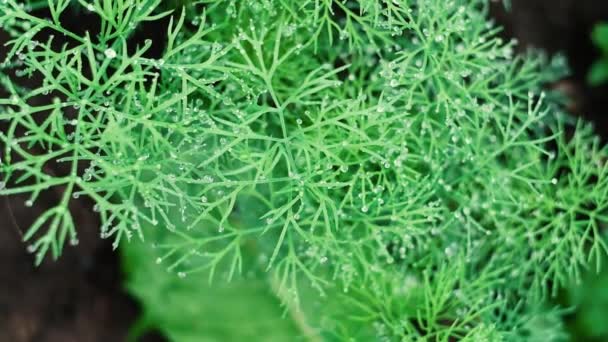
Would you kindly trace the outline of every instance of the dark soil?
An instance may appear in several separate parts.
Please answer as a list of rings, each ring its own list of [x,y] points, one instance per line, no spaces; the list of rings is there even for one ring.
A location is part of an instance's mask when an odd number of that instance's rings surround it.
[[[26,246],[20,242],[23,227],[28,227],[39,213],[44,209],[44,202],[28,209],[23,203],[27,198],[13,197],[9,199],[3,197],[0,204],[0,298],[0,341],[124,341],[129,325],[137,316],[137,305],[122,292],[117,259],[107,244],[96,238],[97,217],[87,208],[81,208],[75,212],[75,221],[80,230],[80,244],[75,247],[68,247],[58,261],[47,260],[39,268],[33,267],[33,256],[26,252]]]
[[[58,261],[47,260],[39,267],[33,267],[33,256],[26,252],[26,245],[21,242],[21,233],[40,212],[57,200],[52,193],[47,194],[32,207],[25,207],[23,197],[0,198],[0,342],[41,341],[81,342],[92,341],[124,341],[130,326],[138,316],[138,306],[121,288],[122,278],[117,255],[112,251],[109,242],[101,240],[98,235],[99,222],[89,203],[84,200],[74,203],[73,211],[79,232],[79,246],[67,247]],[[507,14],[497,3],[493,11],[497,21],[507,27],[504,35],[518,37],[522,47],[533,46],[544,48],[551,52],[561,51],[566,53],[573,68],[573,76],[558,85],[569,92],[573,99],[572,110],[595,122],[598,133],[608,137],[608,87],[590,88],[584,83],[587,70],[598,54],[591,44],[589,37],[593,24],[600,20],[608,20],[608,1],[592,0],[513,0],[513,10]],[[155,35],[167,29],[163,27],[146,29],[141,36]],[[75,26],[82,25],[83,19],[76,16],[72,20]],[[161,336],[151,335],[144,339],[150,341],[162,340]],[[0,46],[7,40],[0,34]]]

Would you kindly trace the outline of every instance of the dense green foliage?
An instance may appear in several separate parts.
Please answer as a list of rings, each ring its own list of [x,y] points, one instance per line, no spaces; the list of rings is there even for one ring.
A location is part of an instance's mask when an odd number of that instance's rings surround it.
[[[608,81],[608,24],[598,24],[593,31],[592,35],[592,39],[595,44],[599,49],[602,55],[598,60],[594,63],[589,71],[588,78],[589,82],[593,85],[597,85]]]
[[[31,205],[45,189],[56,187],[64,194],[60,202],[40,216],[24,237],[39,262],[49,253],[58,258],[66,240],[78,242],[69,206],[71,199],[86,196],[93,200],[102,222],[101,235],[123,248],[129,288],[144,304],[142,327],[154,324],[175,340],[285,340],[286,335],[305,340],[558,341],[566,338],[560,319],[561,309],[544,303],[561,287],[579,281],[590,264],[598,267],[607,250],[601,235],[608,205],[607,152],[588,126],[560,113],[555,96],[541,92],[542,83],[554,79],[564,67],[558,59],[548,66],[539,56],[514,57],[513,42],[503,42],[487,17],[486,0],[290,0],[196,0],[182,10],[164,13],[159,0],[48,1],[51,19],[38,18],[12,0],[0,1],[0,25],[12,35],[11,51],[0,72],[8,97],[0,100],[0,117],[9,127],[0,134],[4,147],[2,173],[6,187],[0,194],[29,193]],[[79,35],[62,27],[61,16],[71,3],[98,16],[100,33]],[[170,16],[167,42],[149,41],[135,47],[129,39],[142,23]],[[42,84],[21,87],[6,75],[15,69],[18,77],[42,76]],[[70,43],[58,46],[52,38],[37,42],[37,35],[49,30],[66,37]],[[154,43],[164,47],[163,58],[151,59],[146,53]],[[44,172],[50,162],[66,167],[66,174]]]

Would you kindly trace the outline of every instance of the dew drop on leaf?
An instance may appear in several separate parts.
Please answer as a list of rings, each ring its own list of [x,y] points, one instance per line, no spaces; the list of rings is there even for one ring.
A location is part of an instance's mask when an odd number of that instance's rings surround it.
[[[110,48],[109,48],[105,50],[104,53],[106,57],[106,58],[110,59],[114,59],[117,55],[116,51],[114,49]]]

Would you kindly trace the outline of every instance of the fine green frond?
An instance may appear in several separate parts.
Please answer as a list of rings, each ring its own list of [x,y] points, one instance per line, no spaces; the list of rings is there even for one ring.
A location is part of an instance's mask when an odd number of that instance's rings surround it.
[[[39,263],[48,251],[57,258],[66,239],[77,241],[69,209],[70,201],[83,195],[93,200],[101,221],[101,235],[123,248],[130,290],[144,302],[147,324],[156,324],[177,340],[234,337],[222,320],[248,304],[268,308],[239,339],[253,335],[265,320],[281,319],[280,302],[286,317],[268,340],[284,340],[285,333],[309,340],[464,341],[562,340],[565,335],[558,321],[564,310],[544,302],[561,287],[580,280],[589,265],[599,265],[608,251],[601,234],[607,220],[608,193],[607,151],[588,125],[561,113],[556,95],[542,92],[543,84],[558,75],[540,55],[513,56],[514,41],[504,42],[498,35],[500,29],[487,22],[487,0],[296,1],[200,0],[168,13],[159,0],[48,1],[51,19],[39,18],[13,0],[0,2],[0,24],[12,36],[0,83],[9,96],[0,99],[3,194],[29,193],[33,204],[41,192],[56,188],[63,198],[25,234]],[[94,13],[100,32],[80,34],[62,27],[62,15],[70,5]],[[144,21],[168,21],[166,40],[135,43],[130,38]],[[203,331],[182,326],[174,319],[186,305],[189,321],[202,320],[221,307]],[[220,306],[226,297],[239,298],[231,310]],[[152,46],[164,47],[161,58],[149,58]],[[25,77],[41,77],[40,85],[22,84]],[[60,45],[49,32],[63,36]],[[50,165],[64,171],[52,174]]]

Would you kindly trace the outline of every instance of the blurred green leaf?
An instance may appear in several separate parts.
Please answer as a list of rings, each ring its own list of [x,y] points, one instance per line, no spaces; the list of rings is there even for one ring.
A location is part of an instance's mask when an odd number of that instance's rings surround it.
[[[150,245],[137,241],[121,244],[124,269],[127,276],[126,287],[143,305],[143,315],[141,325],[136,327],[132,337],[136,338],[148,328],[157,328],[172,341],[188,342],[237,341],[293,341],[299,339],[293,338],[302,335],[295,323],[280,305],[280,301],[272,292],[271,288],[263,278],[252,275],[234,279],[230,282],[217,279],[210,285],[207,272],[192,273],[187,275],[170,273],[156,263],[156,255]]]
[[[603,59],[595,62],[592,66],[588,74],[588,82],[593,85],[598,85],[608,80],[608,59]]]
[[[595,266],[591,267],[589,272],[585,276],[580,284],[573,284],[567,291],[567,304],[576,308],[571,325],[573,341],[608,341],[608,267],[606,267],[608,260],[605,256],[601,262],[601,271],[597,274]]]
[[[601,49],[603,53],[608,53],[608,24],[598,24],[594,29],[592,33],[592,39],[596,46]]]
[[[604,23],[605,24],[598,24],[594,29],[592,33],[592,40],[596,46],[600,49],[603,55],[600,59],[593,64],[590,69],[587,76],[588,82],[592,85],[596,86],[607,81],[608,79],[608,24]]]

